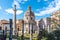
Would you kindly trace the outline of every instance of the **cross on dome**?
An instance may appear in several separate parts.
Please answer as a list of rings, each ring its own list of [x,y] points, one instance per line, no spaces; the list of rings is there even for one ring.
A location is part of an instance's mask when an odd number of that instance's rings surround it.
[[[28,10],[31,10],[31,6],[28,6]]]

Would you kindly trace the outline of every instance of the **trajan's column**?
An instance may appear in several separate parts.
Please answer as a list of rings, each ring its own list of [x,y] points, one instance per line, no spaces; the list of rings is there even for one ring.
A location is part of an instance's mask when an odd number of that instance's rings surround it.
[[[17,9],[16,11],[16,5],[14,5],[14,14],[13,25],[13,35],[17,35],[16,24],[16,13]]]

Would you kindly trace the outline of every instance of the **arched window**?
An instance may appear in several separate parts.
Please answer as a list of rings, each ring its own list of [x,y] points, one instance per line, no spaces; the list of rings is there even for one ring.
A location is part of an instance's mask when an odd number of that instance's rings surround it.
[[[27,19],[28,21],[28,16]]]
[[[18,30],[19,32],[19,27],[21,26],[18,26]]]
[[[2,30],[2,27],[0,27],[0,30]]]
[[[19,32],[19,27],[18,30]]]
[[[31,19],[32,21],[32,16]]]

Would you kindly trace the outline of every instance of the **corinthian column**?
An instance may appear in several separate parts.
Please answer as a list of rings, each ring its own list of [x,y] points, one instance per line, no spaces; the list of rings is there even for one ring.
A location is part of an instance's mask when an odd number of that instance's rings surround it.
[[[13,35],[17,35],[16,30],[16,13],[17,9],[16,11],[16,5],[14,5],[14,16],[13,27],[13,32],[14,30]]]

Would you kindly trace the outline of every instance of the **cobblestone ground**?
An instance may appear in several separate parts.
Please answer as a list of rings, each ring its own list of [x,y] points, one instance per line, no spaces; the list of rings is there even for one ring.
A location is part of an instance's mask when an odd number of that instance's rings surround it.
[[[9,38],[6,38],[6,40],[9,40]],[[11,39],[14,40],[18,40],[16,39]]]
[[[23,39],[26,40],[31,40],[29,39]],[[8,40],[9,40],[9,38],[5,39]],[[11,39],[14,40],[18,40],[16,39]]]

